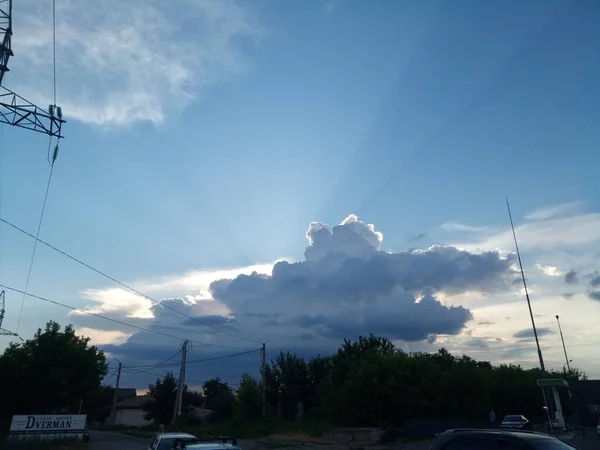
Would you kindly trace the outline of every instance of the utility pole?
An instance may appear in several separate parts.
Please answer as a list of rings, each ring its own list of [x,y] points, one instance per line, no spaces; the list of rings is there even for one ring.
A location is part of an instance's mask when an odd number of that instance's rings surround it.
[[[568,370],[569,375],[571,371],[569,362],[570,362],[568,358],[565,344],[561,326],[560,324],[559,315],[555,315],[557,321],[560,333],[563,349],[566,362],[566,366]]]
[[[261,371],[262,405],[262,416],[265,417],[266,415],[266,386],[265,377],[266,355],[266,346],[263,342],[261,350]]]
[[[117,375],[116,384],[114,393],[112,406],[111,413],[111,424],[115,426],[116,414],[116,410],[117,396],[119,387],[120,379],[122,364],[119,360],[117,360],[119,363]]]
[[[182,403],[183,389],[185,381],[185,369],[187,348],[189,340],[185,340],[182,344],[182,356],[180,369],[180,373],[177,391],[174,411],[173,418],[173,423],[176,424],[178,419],[181,415],[182,409]]]

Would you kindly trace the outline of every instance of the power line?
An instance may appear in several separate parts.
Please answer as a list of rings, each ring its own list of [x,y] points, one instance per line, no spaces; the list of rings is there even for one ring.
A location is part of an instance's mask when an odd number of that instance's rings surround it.
[[[216,360],[225,359],[252,353],[257,352],[261,350],[260,348],[256,349],[255,349],[237,353],[228,355],[223,355],[221,356],[208,358],[189,361],[187,361],[187,364],[212,361]]]
[[[31,257],[21,304],[16,327],[16,333],[18,333],[22,317],[23,310],[26,298],[35,257],[39,235],[41,230],[45,210],[54,169],[54,163],[56,159],[58,146],[57,146],[50,166],[50,170],[45,192],[44,199],[40,215],[33,249]],[[50,137],[49,148],[51,147],[52,137]]]
[[[107,385],[108,385],[108,382],[116,375],[117,371],[117,369],[115,369],[111,375],[107,378],[104,380],[104,384]]]
[[[181,349],[176,352],[176,353],[172,355],[168,358],[160,363],[155,365],[146,365],[129,367],[125,366],[125,368],[131,370],[142,369],[147,368],[147,370],[152,370],[162,366],[166,364],[166,363],[174,358],[181,353]]]
[[[182,316],[192,320],[215,331],[225,334],[238,339],[257,344],[260,344],[260,342],[240,336],[206,323],[196,318],[178,310],[159,301],[122,282],[100,270],[90,265],[45,241],[39,238],[39,234],[35,236],[5,219],[0,217],[0,221],[8,225],[14,229],[34,239],[38,242],[59,253],[77,263],[112,281],[150,301],[157,305],[161,306]]]
[[[256,352],[260,351],[260,348],[250,350],[231,354],[230,354],[188,361],[185,364],[189,364],[205,362],[226,359]],[[181,363],[175,362],[176,363],[165,364],[176,356],[182,351],[180,350],[165,361],[152,367],[151,365],[144,366],[124,367],[128,370],[134,370],[145,371],[154,369],[162,366],[167,367],[172,367],[177,366]]]
[[[35,298],[64,308],[83,313],[119,324],[140,330],[171,338],[181,341],[186,339],[177,336],[151,329],[146,328],[102,315],[78,308],[43,297],[28,293],[24,291],[8,286],[0,284],[0,287],[14,292],[21,293],[29,297]],[[237,348],[235,347],[225,346],[211,343],[196,341],[189,339],[186,340],[200,345],[227,348]]]

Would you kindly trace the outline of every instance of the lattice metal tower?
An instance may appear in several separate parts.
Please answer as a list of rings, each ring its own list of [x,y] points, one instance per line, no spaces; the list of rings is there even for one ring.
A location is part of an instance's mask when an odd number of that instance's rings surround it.
[[[9,69],[8,64],[10,58],[14,56],[11,44],[13,31],[12,24],[12,0],[0,0],[0,123],[18,127],[45,134],[58,140],[62,139],[61,129],[63,122],[61,108],[51,104],[46,111],[30,102],[4,86],[5,76]],[[0,335],[20,336],[1,327],[5,312],[5,291],[0,291]],[[58,149],[58,143],[54,153],[54,159]]]
[[[12,0],[0,0],[0,34],[0,58],[0,123],[11,125],[46,134],[52,137],[62,138],[61,127],[65,122],[62,118],[62,110],[55,105],[50,105],[47,111],[30,102],[4,86],[4,77],[9,70],[8,66],[9,58],[14,56],[11,45],[12,31]]]

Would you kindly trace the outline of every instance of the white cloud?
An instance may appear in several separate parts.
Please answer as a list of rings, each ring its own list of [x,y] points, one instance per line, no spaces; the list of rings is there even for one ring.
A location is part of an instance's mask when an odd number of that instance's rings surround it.
[[[170,114],[176,114],[196,99],[205,85],[224,79],[244,69],[244,58],[238,40],[259,37],[261,31],[247,5],[234,0],[184,0],[175,4],[153,0],[108,0],[101,2],[63,0],[57,3],[57,78],[58,104],[62,106],[64,115],[90,124],[126,126],[138,122],[163,123]],[[5,83],[25,97],[43,107],[52,102],[52,42],[51,3],[27,0],[15,3],[13,47],[16,56],[10,60],[11,70]]]
[[[187,272],[181,275],[160,277],[154,280],[143,280],[129,284],[138,291],[157,301],[161,301],[166,298],[174,298],[181,297],[190,304],[197,304],[204,314],[227,315],[231,312],[226,306],[214,300],[210,294],[209,287],[212,282],[225,278],[234,278],[241,274],[249,274],[256,272],[271,274],[274,264],[284,259],[272,263],[259,264],[238,268],[215,270],[200,270]],[[129,319],[154,319],[154,302],[143,296],[121,287],[113,287],[97,289],[86,289],[81,293],[83,298],[94,302],[94,306],[85,307],[85,312],[74,311],[68,314],[83,321],[97,323],[98,319],[91,318],[88,313],[107,315],[120,314]],[[129,327],[122,327],[117,324],[106,324],[111,329],[131,330]]]
[[[127,333],[116,330],[112,331],[97,330],[97,329],[85,327],[81,327],[76,330],[77,335],[88,337],[90,338],[90,343],[93,345],[120,344],[124,343],[127,339],[133,335],[133,333]]]
[[[445,231],[454,232],[458,231],[459,232],[467,232],[480,233],[484,232],[489,231],[489,227],[484,227],[472,226],[463,224],[453,221],[447,222],[438,227]]]
[[[559,277],[563,275],[563,273],[558,267],[547,265],[536,264],[535,266],[537,270],[544,274],[544,275],[554,277]]]
[[[515,227],[520,249],[538,249],[551,250],[576,246],[588,245],[600,239],[600,213],[590,213],[563,218],[533,221]],[[491,235],[480,241],[457,243],[456,247],[472,250],[480,249],[485,250],[498,249],[504,251],[513,251],[514,243],[511,230],[508,226],[504,231]]]
[[[537,220],[546,220],[561,217],[559,216],[572,215],[580,210],[584,205],[584,201],[575,201],[554,205],[550,205],[538,208],[525,216],[525,219],[532,221]]]
[[[537,356],[530,340],[513,337],[531,326],[521,282],[515,270],[514,260],[493,252],[471,253],[448,246],[437,246],[409,252],[388,253],[381,250],[383,235],[372,225],[367,225],[352,214],[338,226],[315,222],[311,224],[306,236],[309,242],[303,261],[294,263],[261,264],[237,269],[214,271],[193,271],[178,275],[134,282],[135,288],[167,302],[175,308],[209,325],[260,342],[266,341],[273,351],[289,349],[306,356],[333,351],[343,338],[354,338],[359,333],[371,332],[387,335],[407,350],[430,351],[443,346],[456,353],[464,352],[476,358],[496,362],[518,362],[530,367],[537,365]],[[600,303],[589,299],[586,292],[568,291],[572,295],[567,302],[563,297],[566,292],[561,267],[570,267],[553,253],[536,259],[536,270],[526,271],[531,299],[537,325],[541,329],[555,330],[554,315],[560,314],[568,346],[579,367],[593,376],[600,373],[600,366],[588,361],[592,344],[600,338],[593,319],[600,313]],[[134,294],[122,298],[121,290],[86,290],[87,297],[95,299],[97,310],[127,317],[126,321],[181,337],[220,346],[254,346],[164,309],[150,306]],[[136,331],[124,344],[106,347],[118,357],[152,362],[175,351],[173,339]],[[561,368],[560,341],[551,333],[540,337],[548,367]],[[102,323],[96,318],[74,316],[79,325],[94,329],[131,333],[131,329]],[[526,233],[546,228],[557,234],[564,230],[558,218],[526,225],[538,227]],[[591,218],[586,215],[573,218],[580,224]],[[229,375],[239,370],[233,360]],[[212,354],[231,350],[213,349]]]

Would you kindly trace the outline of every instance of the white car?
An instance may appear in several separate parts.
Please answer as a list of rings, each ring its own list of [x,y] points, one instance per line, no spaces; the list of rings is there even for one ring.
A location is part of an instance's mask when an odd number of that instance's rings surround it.
[[[525,417],[521,415],[506,415],[500,425],[501,428],[508,429],[526,429],[528,425],[529,421]]]
[[[177,441],[181,442],[182,441],[186,443],[186,445],[199,442],[198,438],[192,434],[186,433],[171,432],[169,433],[163,433],[159,434],[155,437],[150,445],[148,450],[172,450],[174,442]]]
[[[240,448],[232,444],[222,443],[214,443],[200,442],[198,443],[191,443],[186,446],[186,450],[241,450]]]

